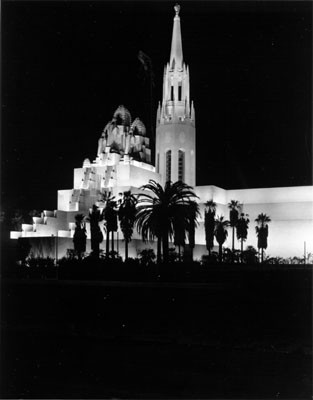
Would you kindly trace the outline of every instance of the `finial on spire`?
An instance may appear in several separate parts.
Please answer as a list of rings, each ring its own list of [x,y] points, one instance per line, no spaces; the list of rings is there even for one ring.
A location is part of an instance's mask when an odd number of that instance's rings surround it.
[[[180,6],[177,2],[176,5],[174,7],[175,13],[176,11],[176,16],[178,16],[180,11]]]
[[[183,60],[182,43],[181,36],[180,19],[179,17],[180,5],[176,3],[174,7],[176,14],[173,20],[173,26],[172,41],[170,59],[170,68],[174,70],[175,69],[181,70],[183,66]]]

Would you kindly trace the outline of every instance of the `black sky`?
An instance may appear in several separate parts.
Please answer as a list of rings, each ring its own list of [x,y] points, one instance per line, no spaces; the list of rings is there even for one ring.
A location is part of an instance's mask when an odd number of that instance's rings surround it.
[[[84,158],[95,159],[97,142],[103,128],[118,105],[123,104],[129,109],[133,117],[139,116],[149,127],[150,94],[148,81],[144,81],[137,55],[140,49],[152,58],[155,77],[153,96],[154,117],[157,103],[161,98],[163,66],[169,60],[174,2],[42,2],[2,2],[2,207],[55,209],[57,201],[57,189],[72,189],[73,169],[81,166]],[[191,78],[191,96],[195,103],[197,140],[197,185],[212,184],[226,188],[243,188],[304,185],[312,184],[312,95],[312,2],[231,2],[181,2],[181,20],[184,60],[189,65]]]

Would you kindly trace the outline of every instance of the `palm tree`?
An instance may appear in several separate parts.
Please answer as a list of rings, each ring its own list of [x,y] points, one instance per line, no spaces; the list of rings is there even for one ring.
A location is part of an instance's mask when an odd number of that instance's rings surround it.
[[[237,225],[239,212],[239,208],[240,206],[239,201],[233,200],[231,200],[228,204],[228,208],[230,209],[229,216],[230,225],[232,228],[232,252],[234,252],[235,248],[234,240],[235,236],[235,229]]]
[[[211,251],[214,245],[214,237],[215,221],[216,207],[216,203],[212,200],[210,200],[205,203],[205,208],[204,223],[205,231],[206,247],[209,253],[209,255],[211,255]]]
[[[249,223],[248,214],[241,213],[241,215],[237,222],[237,231],[236,229],[237,235],[237,239],[241,241],[241,259],[242,261],[243,253],[243,242],[246,241],[248,233]]]
[[[197,219],[200,215],[199,206],[197,202],[195,201],[190,201],[188,205],[186,220],[187,224],[187,228],[189,244],[189,247],[191,251],[191,260],[193,260],[193,250],[195,246],[195,229],[197,224]]]
[[[137,200],[135,196],[129,191],[125,191],[123,195],[122,201],[119,207],[118,214],[121,229],[124,237],[125,245],[125,260],[129,259],[128,258],[128,244],[131,240],[133,232],[133,229],[136,217],[136,206]]]
[[[188,213],[191,201],[197,197],[190,186],[180,181],[174,183],[170,182],[166,182],[164,189],[161,185],[153,180],[150,180],[148,184],[141,187],[142,191],[149,189],[150,193],[140,193],[138,197],[136,222],[138,231],[140,232],[144,241],[153,239],[156,237],[158,241],[157,254],[157,261],[160,262],[161,258],[161,241],[163,250],[163,260],[166,264],[168,260],[169,238],[173,237],[175,224],[178,214],[185,223],[183,229],[186,233],[188,217]]]
[[[96,205],[94,203],[91,210],[90,210],[88,219],[90,223],[91,243],[91,247],[93,256],[98,257],[99,257],[99,248],[100,244],[103,240],[103,236],[101,230],[99,226],[99,222],[103,219],[103,215],[102,214]]]
[[[256,226],[256,231],[258,239],[258,249],[261,249],[261,263],[263,263],[264,257],[264,251],[267,247],[268,229],[268,225],[267,223],[271,221],[270,217],[265,214],[262,213],[258,215],[258,216],[255,220],[256,223],[257,221],[258,226]]]
[[[188,200],[185,205],[183,205],[180,207],[176,208],[177,214],[174,214],[173,219],[174,246],[178,247],[178,251],[179,261],[181,261],[181,250],[185,248],[186,232],[188,235],[188,240],[189,248],[191,251],[191,258],[192,256],[192,252],[194,248],[195,244],[195,229],[199,215],[199,207],[197,201]]]
[[[115,201],[115,197],[110,195],[105,196],[105,207],[103,211],[103,215],[106,222],[106,257],[110,256],[109,255],[109,244],[110,240],[109,236],[111,231],[111,250],[113,255],[114,253],[114,232],[116,232],[118,228],[118,215],[117,202]]]
[[[181,261],[181,249],[185,247],[186,232],[185,229],[185,221],[179,214],[174,216],[173,224],[174,228],[174,243],[175,247],[178,247],[178,251],[179,261]]]
[[[217,241],[219,245],[219,259],[221,263],[222,261],[222,246],[224,243],[228,235],[227,227],[229,226],[230,222],[227,220],[224,221],[224,217],[220,215],[215,221],[215,229],[214,234]]]
[[[85,218],[83,214],[79,214],[75,215],[75,221],[76,225],[74,235],[73,237],[74,249],[79,259],[83,258],[82,257],[82,255],[86,250],[86,238],[87,240],[86,229],[84,219]]]

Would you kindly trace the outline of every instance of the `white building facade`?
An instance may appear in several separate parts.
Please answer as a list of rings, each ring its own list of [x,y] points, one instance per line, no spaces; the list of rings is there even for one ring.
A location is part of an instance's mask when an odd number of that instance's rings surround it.
[[[188,66],[184,63],[179,8],[176,4],[174,18],[170,59],[164,69],[162,102],[159,103],[156,119],[156,138],[155,167],[151,165],[151,154],[144,124],[137,117],[133,122],[130,112],[123,106],[119,106],[113,115],[112,119],[105,127],[98,141],[96,157],[92,163],[86,158],[81,168],[74,169],[73,189],[58,191],[57,210],[51,211],[45,210],[40,218],[34,216],[32,224],[24,224],[21,231],[11,232],[11,239],[30,238],[33,256],[48,256],[60,258],[66,254],[67,249],[72,249],[76,213],[87,214],[94,203],[103,208],[102,193],[109,192],[118,199],[121,193],[127,190],[138,193],[140,187],[152,179],[162,184],[169,180],[174,181],[181,180],[192,186],[199,199],[201,215],[196,234],[196,246],[194,250],[194,258],[199,258],[206,253],[204,227],[204,205],[209,199],[217,203],[217,215],[224,215],[227,220],[229,213],[228,204],[232,199],[241,203],[241,212],[249,215],[250,227],[245,245],[257,246],[254,221],[261,212],[270,216],[269,233],[267,254],[272,256],[289,257],[303,257],[305,246],[307,252],[313,253],[313,186],[227,190],[214,186],[196,186],[196,140],[195,109],[190,97],[190,78]],[[135,257],[140,249],[156,246],[152,243],[142,243],[139,234],[135,233],[129,247],[129,257]],[[120,231],[115,248],[123,255],[124,245]],[[231,247],[231,231],[224,247]],[[87,222],[87,233],[90,240],[89,226]],[[89,239],[86,251],[90,251]],[[105,240],[100,246],[105,249]],[[235,248],[239,248],[238,241]]]

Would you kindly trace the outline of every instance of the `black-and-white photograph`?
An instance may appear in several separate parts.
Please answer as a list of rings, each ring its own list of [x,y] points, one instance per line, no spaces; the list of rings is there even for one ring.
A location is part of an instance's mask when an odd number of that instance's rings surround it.
[[[2,1],[2,31],[1,60],[2,82],[1,187],[1,398],[212,399],[312,399],[312,280],[313,256],[312,85],[312,1],[304,1],[76,1],[8,1]]]

